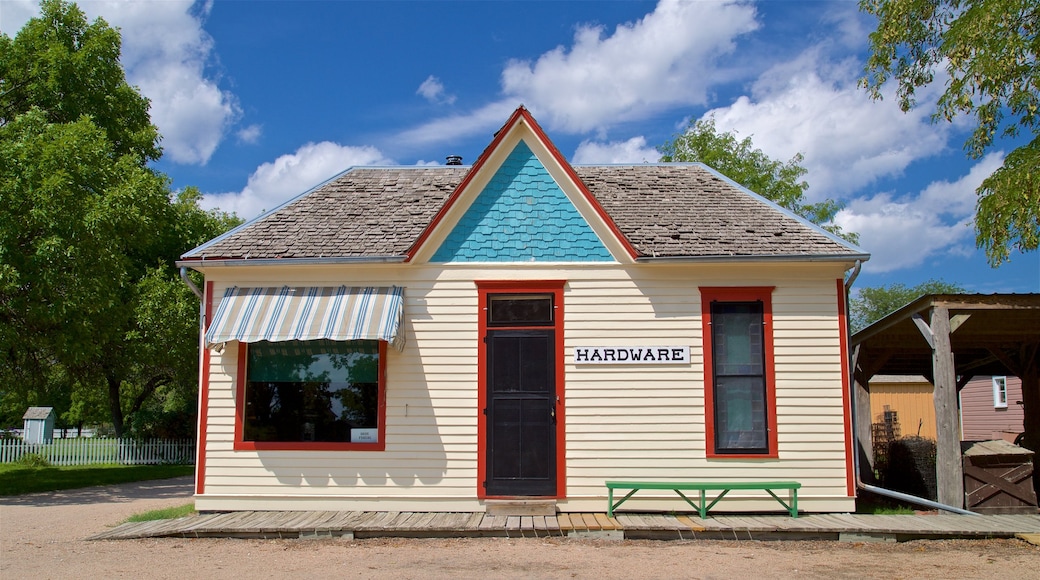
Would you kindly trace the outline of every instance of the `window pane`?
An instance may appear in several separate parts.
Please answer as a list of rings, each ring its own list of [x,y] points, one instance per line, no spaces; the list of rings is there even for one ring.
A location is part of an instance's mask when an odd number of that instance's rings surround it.
[[[730,375],[745,375],[752,374],[761,375],[763,371],[762,308],[760,303],[741,303],[737,304],[715,304],[712,319],[716,374],[725,376]]]
[[[244,440],[251,441],[296,442],[351,442],[352,430],[365,429],[375,430],[378,426],[378,341],[304,341],[300,342],[258,343],[249,345],[245,405]],[[355,432],[355,438],[371,437],[372,432],[360,433]]]
[[[764,307],[762,302],[740,302],[728,303],[716,302],[711,305],[713,387],[714,391],[715,447],[717,453],[768,453],[768,435],[763,323],[764,319]]]
[[[763,452],[767,450],[766,407],[764,381],[759,377],[742,377],[738,378],[718,378],[715,387],[715,410],[716,414],[715,429],[717,451],[752,452]]]
[[[534,324],[541,325],[553,323],[553,307],[551,295],[531,295],[493,295],[489,297],[489,324],[502,325],[508,324],[519,325],[529,325]]]

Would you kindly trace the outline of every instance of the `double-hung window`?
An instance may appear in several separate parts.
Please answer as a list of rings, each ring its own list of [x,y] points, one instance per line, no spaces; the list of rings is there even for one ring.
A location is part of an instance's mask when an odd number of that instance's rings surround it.
[[[777,455],[775,380],[773,373],[773,354],[771,288],[701,288],[705,379],[706,452],[708,457],[729,457],[740,456],[773,457]]]

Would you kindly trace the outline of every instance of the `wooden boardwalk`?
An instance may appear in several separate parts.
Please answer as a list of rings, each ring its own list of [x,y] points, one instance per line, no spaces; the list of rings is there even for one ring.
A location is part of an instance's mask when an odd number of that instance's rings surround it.
[[[258,511],[203,514],[168,520],[122,524],[88,539],[94,540],[169,537],[304,538],[336,537],[359,538],[386,537],[592,537],[612,539],[720,539],[743,540],[787,539],[879,540],[900,541],[915,539],[1002,538],[1040,534],[1040,515],[897,515],[815,514],[798,517],[741,515],[711,517],[702,521],[694,516],[639,513],[619,513],[610,519],[603,513],[559,513],[554,516],[495,516],[482,513],[297,511]]]

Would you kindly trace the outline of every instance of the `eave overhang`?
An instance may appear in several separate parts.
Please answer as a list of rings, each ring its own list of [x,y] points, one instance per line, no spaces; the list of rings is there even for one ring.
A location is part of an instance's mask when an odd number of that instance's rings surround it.
[[[846,254],[804,255],[796,254],[794,255],[716,255],[694,256],[644,256],[636,258],[636,263],[708,262],[712,263],[729,262],[848,262],[853,263],[857,261],[865,262],[870,259],[870,254]]]

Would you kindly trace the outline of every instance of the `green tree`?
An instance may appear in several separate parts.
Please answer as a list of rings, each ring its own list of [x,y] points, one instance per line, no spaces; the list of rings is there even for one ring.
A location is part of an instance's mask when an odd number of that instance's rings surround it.
[[[901,283],[884,286],[860,288],[850,299],[850,324],[853,332],[857,332],[922,296],[930,294],[955,294],[965,292],[964,288],[957,284],[933,279],[911,287]]]
[[[830,200],[808,205],[803,197],[809,185],[802,179],[808,171],[800,165],[803,159],[801,153],[786,162],[772,159],[762,151],[754,147],[750,137],[739,140],[731,133],[717,131],[713,117],[691,122],[687,129],[659,148],[664,162],[701,162],[716,170],[746,188],[784,207],[831,232],[853,243],[857,243],[858,237],[856,233],[842,231],[840,227],[833,223],[833,218],[843,206],[840,202]]]
[[[42,0],[40,17],[29,20],[14,39],[0,34],[0,127],[34,108],[42,111],[48,123],[59,124],[75,122],[86,116],[105,133],[116,155],[133,155],[139,159],[154,160],[161,156],[158,130],[150,121],[148,100],[127,82],[119,60],[121,49],[121,35],[100,18],[89,24],[79,7],[59,0]]]
[[[172,196],[167,178],[146,165],[159,156],[158,133],[148,117],[148,102],[126,83],[119,61],[119,34],[99,19],[89,24],[75,5],[49,0],[42,4],[42,16],[29,21],[14,40],[0,34],[0,413],[7,422],[27,403],[55,406],[61,421],[71,425],[96,419],[100,400],[117,435],[123,435],[143,410],[155,411],[160,394],[165,402],[190,399],[196,387],[198,301],[180,281],[174,263],[181,253],[237,224],[237,217],[198,208],[199,193],[192,188]]]
[[[874,99],[882,99],[882,91],[891,77],[896,82],[898,103],[905,112],[916,105],[916,91],[935,82],[937,74],[946,88],[937,102],[932,122],[951,122],[959,116],[973,117],[974,129],[964,145],[970,157],[978,158],[994,147],[996,138],[1026,136],[1027,142],[1006,155],[1003,164],[978,187],[975,222],[977,246],[983,249],[991,265],[996,266],[1009,259],[1012,250],[1035,251],[1040,241],[1040,129],[1040,8],[1035,0],[860,0],[860,9],[879,18],[877,28],[869,37],[870,54],[861,83]]]

